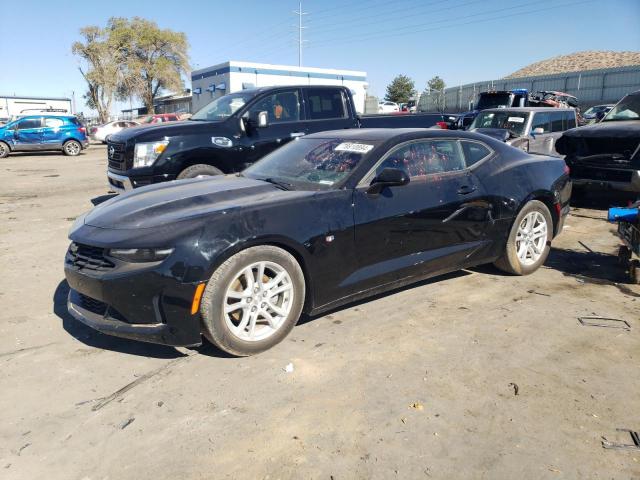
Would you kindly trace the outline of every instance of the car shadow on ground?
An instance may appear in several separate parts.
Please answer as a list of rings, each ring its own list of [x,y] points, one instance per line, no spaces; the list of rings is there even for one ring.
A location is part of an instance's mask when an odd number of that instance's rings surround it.
[[[614,286],[624,294],[634,297],[640,297],[640,295],[627,286],[629,281],[623,266],[619,264],[617,255],[602,253],[588,250],[582,251],[558,248],[552,247],[544,268],[554,269],[566,276],[575,278],[577,282]]]
[[[185,354],[169,346],[160,345],[119,338],[103,334],[85,325],[78,321],[70,315],[67,309],[67,299],[70,288],[66,280],[62,280],[59,284],[54,293],[53,298],[53,310],[55,315],[62,321],[62,325],[65,331],[78,340],[88,346],[116,352],[147,357],[158,358],[176,358],[185,356]]]

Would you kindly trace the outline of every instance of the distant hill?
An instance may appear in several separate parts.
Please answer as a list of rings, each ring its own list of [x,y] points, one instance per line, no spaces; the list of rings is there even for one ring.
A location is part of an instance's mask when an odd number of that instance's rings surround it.
[[[584,51],[567,55],[563,55],[537,62],[518,70],[503,78],[507,79],[531,76],[547,75],[554,74],[587,70],[628,66],[640,65],[640,52],[590,51]]]

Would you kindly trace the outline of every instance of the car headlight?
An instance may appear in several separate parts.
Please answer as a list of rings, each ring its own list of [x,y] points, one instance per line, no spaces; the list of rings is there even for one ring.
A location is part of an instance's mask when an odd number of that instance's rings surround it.
[[[173,248],[132,248],[128,249],[109,249],[109,256],[128,262],[140,263],[141,262],[157,262],[165,259],[173,252]]]
[[[162,153],[164,152],[168,145],[169,141],[164,139],[163,141],[153,142],[137,143],[135,146],[133,167],[135,168],[151,166]]]

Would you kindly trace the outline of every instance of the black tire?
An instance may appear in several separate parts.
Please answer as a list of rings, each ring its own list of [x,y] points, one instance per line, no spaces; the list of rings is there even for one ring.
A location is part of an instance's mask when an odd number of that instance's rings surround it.
[[[506,243],[504,252],[502,257],[495,261],[494,265],[502,271],[515,275],[527,275],[536,271],[547,259],[550,249],[554,226],[551,214],[545,204],[536,200],[532,200],[525,205],[521,210],[514,221],[508,238]],[[529,265],[523,264],[518,257],[516,247],[516,237],[520,226],[526,216],[533,212],[540,212],[546,221],[547,233],[545,245],[541,255],[535,262]]]
[[[632,260],[629,264],[629,278],[631,283],[634,284],[640,284],[640,261],[638,260]]]
[[[234,255],[224,262],[213,274],[205,290],[201,303],[201,315],[203,323],[203,333],[208,340],[222,350],[236,356],[247,356],[259,353],[271,348],[283,340],[289,333],[298,321],[304,305],[305,295],[305,281],[301,267],[293,256],[284,250],[273,246],[264,245],[248,248]],[[289,276],[293,290],[293,298],[289,312],[280,325],[271,335],[261,340],[245,340],[236,335],[229,327],[225,320],[224,306],[226,302],[227,289],[242,270],[256,262],[274,262],[284,269]]]
[[[177,179],[187,179],[194,178],[202,176],[210,176],[223,175],[223,172],[217,168],[210,165],[202,164],[197,164],[189,167],[184,170],[178,175]]]
[[[4,158],[8,156],[10,152],[10,148],[9,148],[8,144],[4,143],[5,142],[0,142],[0,158]]]
[[[67,156],[76,156],[80,154],[82,150],[82,145],[78,142],[74,140],[70,140],[66,142],[65,142],[63,146],[63,153]]]

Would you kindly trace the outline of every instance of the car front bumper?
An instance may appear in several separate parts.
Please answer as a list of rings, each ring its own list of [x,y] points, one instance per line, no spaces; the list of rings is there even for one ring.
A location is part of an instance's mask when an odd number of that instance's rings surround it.
[[[115,173],[108,169],[107,173],[108,185],[110,189],[118,193],[124,193],[133,189],[145,186],[168,181],[175,180],[175,175],[170,175],[166,174],[160,175],[145,175],[129,176]]]
[[[200,313],[191,314],[192,301],[197,285],[183,283],[167,276],[165,271],[158,266],[138,270],[127,267],[118,268],[109,273],[97,272],[85,272],[65,263],[65,275],[70,288],[67,305],[69,313],[76,319],[94,329],[109,335],[142,341],[173,346],[192,346],[202,344]]]

